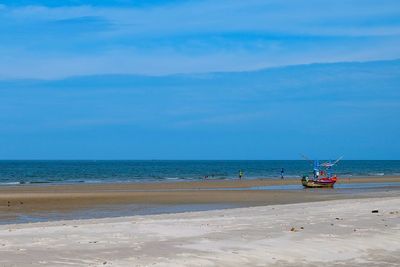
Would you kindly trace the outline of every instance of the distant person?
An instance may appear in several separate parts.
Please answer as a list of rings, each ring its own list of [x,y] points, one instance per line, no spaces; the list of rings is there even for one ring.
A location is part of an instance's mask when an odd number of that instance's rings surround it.
[[[281,173],[281,179],[284,179],[284,170],[285,172],[284,168],[281,168],[280,175]]]
[[[244,174],[242,170],[240,170],[239,173],[239,180],[241,180]]]

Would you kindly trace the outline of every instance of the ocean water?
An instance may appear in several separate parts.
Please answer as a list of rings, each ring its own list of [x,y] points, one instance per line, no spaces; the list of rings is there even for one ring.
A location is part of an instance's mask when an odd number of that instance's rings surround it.
[[[304,174],[312,172],[312,164],[304,160],[283,160],[215,161],[165,161],[161,160],[145,161],[136,160],[128,161],[23,161],[2,160],[0,164],[0,185],[47,183],[109,183],[169,181],[190,180],[202,180],[206,175],[210,179],[233,179],[237,178],[239,170],[244,170],[244,179],[269,178],[280,178],[281,167],[285,169],[285,178],[297,178]],[[369,176],[387,176],[400,175],[400,160],[382,161],[367,160],[363,161],[351,160],[342,160],[335,166],[334,171],[340,177]]]

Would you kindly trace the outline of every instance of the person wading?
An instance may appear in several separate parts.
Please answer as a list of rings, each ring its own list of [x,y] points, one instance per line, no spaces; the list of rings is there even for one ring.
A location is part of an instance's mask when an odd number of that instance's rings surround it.
[[[241,180],[244,174],[242,170],[240,170],[239,173],[239,180]]]

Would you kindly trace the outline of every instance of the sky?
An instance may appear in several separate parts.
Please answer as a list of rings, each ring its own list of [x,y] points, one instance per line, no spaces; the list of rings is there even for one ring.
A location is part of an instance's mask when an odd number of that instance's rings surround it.
[[[331,158],[343,155],[348,159],[400,159],[400,127],[397,121],[400,113],[400,2],[396,0],[306,0],[188,1],[82,0],[17,0],[0,2],[0,159],[298,159],[301,152],[312,157]]]
[[[62,1],[50,0],[15,0],[0,2],[0,78],[38,78],[49,79],[80,75],[123,73],[155,75],[201,72],[255,70],[260,68],[320,62],[365,61],[397,58],[400,53],[400,3],[396,0],[306,0],[252,0],[248,1],[236,0],[178,0],[172,1],[104,0],[94,1],[66,0]]]

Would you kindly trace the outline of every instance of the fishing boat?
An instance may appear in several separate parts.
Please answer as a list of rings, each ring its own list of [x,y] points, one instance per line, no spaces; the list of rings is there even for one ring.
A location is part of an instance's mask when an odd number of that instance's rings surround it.
[[[332,188],[336,182],[337,181],[337,177],[336,176],[328,178],[328,177],[319,178],[314,180],[315,179],[309,179],[309,178],[306,174],[302,179],[301,181],[303,186],[309,188],[321,188],[328,187]]]
[[[303,175],[302,179],[301,180],[303,186],[307,188],[333,188],[334,184],[337,182],[338,178],[337,176],[332,174],[332,167],[338,163],[342,158],[341,156],[340,158],[333,162],[330,161],[320,164],[318,160],[314,160],[313,163],[314,166],[313,171],[313,177],[310,179],[309,175]],[[308,158],[305,159],[309,160]]]

